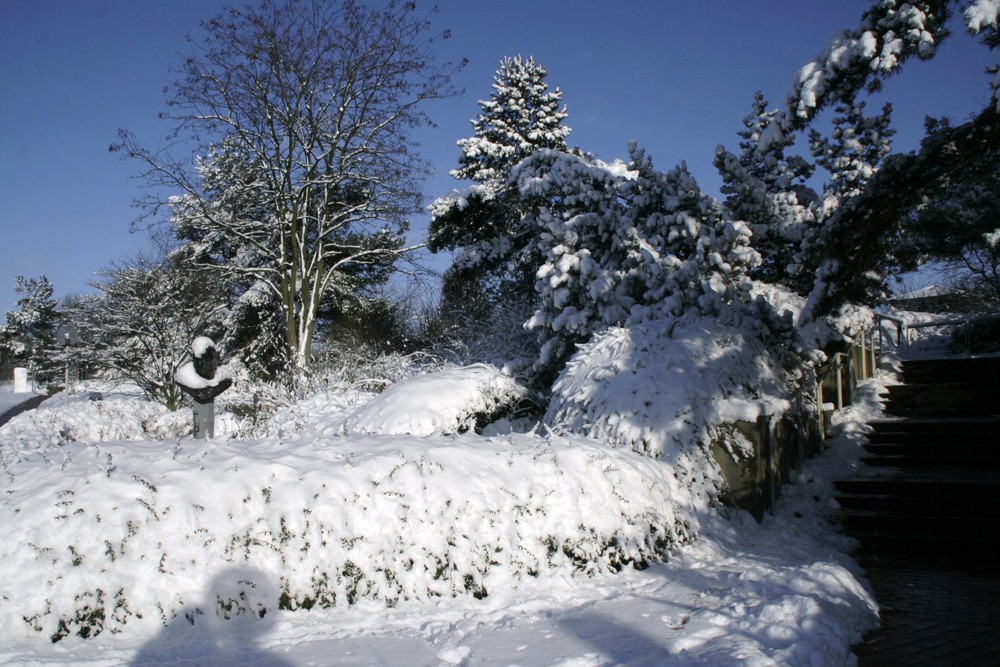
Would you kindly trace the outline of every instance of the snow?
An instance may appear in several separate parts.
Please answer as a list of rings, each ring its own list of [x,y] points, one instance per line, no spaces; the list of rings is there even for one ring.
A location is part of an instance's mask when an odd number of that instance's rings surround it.
[[[1000,11],[1000,0],[975,0],[964,12],[968,29],[974,33],[978,33],[989,28],[996,28]]]
[[[210,337],[200,336],[194,339],[191,347],[193,356],[196,358],[201,358],[210,349],[215,348],[215,343]]]
[[[185,387],[192,389],[203,389],[218,386],[218,384],[228,377],[228,373],[226,369],[221,366],[216,369],[215,373],[211,379],[204,378],[195,371],[194,363],[189,361],[179,367],[175,373],[174,378],[175,382]]]
[[[162,419],[138,397],[76,398],[64,406],[53,401],[0,427],[5,493],[0,498],[0,571],[19,574],[0,581],[0,662],[7,664],[168,664],[329,665],[842,665],[854,662],[849,647],[876,624],[877,606],[855,563],[843,554],[852,545],[831,528],[832,480],[856,462],[865,422],[879,414],[877,381],[861,386],[858,403],[834,416],[838,436],[824,454],[799,470],[773,513],[759,525],[746,513],[703,504],[683,487],[669,462],[638,454],[605,432],[598,440],[572,431],[572,420],[553,417],[532,432],[485,435],[454,432],[455,415],[468,415],[475,395],[505,377],[489,367],[477,366],[411,378],[382,392],[324,393],[277,413],[260,439],[195,441],[164,426],[156,437],[146,427]],[[649,351],[670,357],[664,378],[648,373],[655,402],[671,401],[665,389],[690,373],[698,378],[684,400],[705,401],[699,412],[724,411],[724,400],[711,398],[712,383],[748,372],[723,341],[709,349],[719,367],[705,374],[689,356],[700,334],[679,332],[676,342],[648,335]],[[738,414],[766,409],[734,394]],[[616,389],[593,381],[588,386],[610,401]],[[621,333],[594,345],[610,354]],[[435,406],[420,418],[406,423],[403,414]],[[566,405],[581,405],[567,384]],[[96,636],[85,639],[76,634],[88,626]],[[151,419],[127,420],[148,410]]]

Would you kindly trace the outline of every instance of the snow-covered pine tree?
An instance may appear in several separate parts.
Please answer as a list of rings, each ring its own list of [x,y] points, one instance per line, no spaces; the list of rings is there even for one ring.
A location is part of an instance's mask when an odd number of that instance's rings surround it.
[[[537,273],[536,288],[542,298],[540,307],[527,326],[537,331],[543,348],[536,369],[546,376],[561,367],[576,345],[605,327],[641,321],[650,317],[677,317],[692,310],[704,315],[719,315],[726,304],[749,300],[748,270],[759,262],[759,254],[750,247],[750,230],[744,223],[725,220],[718,202],[704,194],[683,164],[666,173],[657,171],[643,149],[630,145],[630,165],[608,165],[592,159],[551,151],[539,152],[514,170],[523,198],[535,202],[528,219],[538,227],[537,243],[546,260]]]
[[[457,141],[461,151],[458,168],[450,172],[456,179],[474,181],[474,186],[437,200],[432,205],[428,248],[433,252],[448,250],[456,253],[445,281],[445,300],[465,309],[478,303],[480,316],[487,316],[497,303],[516,297],[530,300],[534,273],[538,263],[523,251],[532,244],[530,231],[521,224],[523,214],[517,194],[507,185],[510,172],[515,165],[539,149],[567,150],[566,139],[572,130],[563,123],[567,116],[566,107],[561,103],[562,91],[548,87],[546,69],[530,57],[503,58],[495,75],[491,98],[479,101],[481,112],[472,122],[475,135]]]
[[[864,115],[865,101],[838,104],[835,111],[838,115],[833,118],[834,129],[829,139],[814,129],[810,131],[810,148],[817,165],[829,172],[830,178],[824,189],[824,202],[820,217],[829,217],[829,206],[835,206],[838,201],[858,195],[863,191],[883,160],[892,151],[892,138],[896,131],[890,127],[892,108],[891,104],[884,105],[881,113],[871,116]]]
[[[536,150],[541,148],[566,150],[566,139],[572,130],[562,123],[568,116],[566,107],[561,103],[562,93],[558,88],[550,90],[546,82],[547,70],[532,58],[519,56],[503,58],[494,78],[493,91],[490,99],[478,101],[482,112],[471,122],[475,133],[473,137],[461,139],[456,143],[462,150],[459,160],[460,167],[450,172],[453,177],[499,188],[505,185],[512,167]]]
[[[934,56],[939,44],[949,33],[946,23],[956,2],[951,0],[876,0],[864,14],[858,28],[839,32],[816,58],[802,67],[786,99],[783,111],[775,118],[775,130],[761,141],[789,140],[792,135],[808,127],[820,111],[838,104],[852,103],[862,91],[877,92],[885,79],[898,72],[905,61],[912,58],[928,59]],[[804,264],[798,267],[799,274],[813,279],[808,306],[802,315],[807,318],[832,312],[849,295],[856,295],[863,300],[878,283],[876,264],[887,256],[883,234],[874,231],[883,223],[871,220],[875,208],[884,208],[888,201],[874,207],[866,200],[856,212],[847,215],[849,222],[833,234],[822,234],[832,245],[824,250],[813,244],[809,251],[813,257],[824,257],[814,271]],[[844,217],[843,205],[833,216]],[[869,264],[858,264],[862,260],[874,260]]]
[[[863,193],[886,157],[891,153],[892,138],[896,131],[891,128],[891,104],[884,105],[881,113],[870,116],[864,114],[865,102],[853,100],[837,105],[833,121],[834,129],[829,138],[814,129],[809,132],[810,149],[817,165],[830,174],[821,197],[814,206],[816,224],[806,230],[795,259],[793,272],[802,279],[801,284],[808,287],[804,294],[813,288],[815,279],[824,272],[823,266],[830,261],[830,249],[836,242],[831,238],[841,234],[839,218],[836,214],[840,207]],[[870,284],[869,290],[878,291],[887,276],[888,255],[880,264],[879,268],[868,271],[866,279]]]
[[[762,92],[755,94],[752,112],[743,121],[745,129],[737,133],[741,137],[739,156],[729,152],[722,146],[718,147],[714,163],[723,180],[722,193],[726,195],[725,204],[732,218],[746,222],[753,232],[752,246],[760,253],[762,261],[751,273],[752,277],[770,283],[779,283],[801,290],[812,286],[803,287],[792,273],[793,258],[808,228],[814,224],[813,204],[818,196],[806,183],[815,168],[802,156],[786,156],[795,138],[780,131],[780,111],[769,108]]]
[[[59,317],[57,300],[53,298],[53,286],[45,274],[36,279],[18,275],[15,279],[14,292],[20,296],[16,302],[18,310],[6,312],[6,322],[0,330],[0,360],[6,364],[25,366],[37,373],[47,370],[48,360],[55,338],[55,329]]]

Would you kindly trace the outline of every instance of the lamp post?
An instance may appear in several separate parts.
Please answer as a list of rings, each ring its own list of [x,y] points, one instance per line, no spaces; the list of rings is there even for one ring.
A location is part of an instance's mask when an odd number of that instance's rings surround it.
[[[70,347],[76,344],[79,340],[79,336],[75,327],[69,323],[64,323],[56,330],[56,339],[57,343],[62,345],[64,350],[64,406],[68,404],[68,396],[70,392],[70,376],[69,372],[70,360]]]

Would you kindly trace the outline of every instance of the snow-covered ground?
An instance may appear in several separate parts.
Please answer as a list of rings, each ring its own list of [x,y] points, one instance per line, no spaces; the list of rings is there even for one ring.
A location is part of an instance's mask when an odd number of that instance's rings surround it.
[[[677,477],[666,463],[580,436],[539,427],[529,432],[446,433],[448,403],[462,413],[470,392],[514,392],[480,367],[410,382],[411,392],[435,392],[437,432],[409,435],[398,410],[421,404],[403,388],[375,394],[321,395],[274,415],[270,436],[254,440],[194,441],[182,435],[189,412],[173,416],[128,395],[89,401],[85,392],[64,406],[60,396],[0,428],[4,465],[0,473],[0,664],[491,665],[843,665],[855,662],[849,648],[877,623],[877,604],[831,523],[833,479],[845,475],[856,462],[865,422],[879,414],[878,392],[891,375],[862,385],[856,404],[835,414],[835,435],[825,453],[799,470],[773,513],[759,524],[743,512],[676,503]]]

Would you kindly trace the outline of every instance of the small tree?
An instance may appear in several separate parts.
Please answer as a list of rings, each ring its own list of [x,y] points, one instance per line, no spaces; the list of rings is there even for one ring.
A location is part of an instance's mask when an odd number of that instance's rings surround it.
[[[437,200],[431,208],[432,216],[428,247],[434,252],[445,250],[457,251],[453,265],[446,275],[443,293],[446,310],[451,304],[467,312],[471,310],[481,319],[488,318],[497,305],[515,300],[532,300],[533,275],[541,259],[524,252],[534,244],[530,229],[521,224],[524,212],[516,192],[508,184],[511,169],[540,148],[567,151],[566,139],[572,130],[563,124],[567,114],[559,89],[550,90],[546,82],[547,71],[532,58],[503,58],[496,74],[490,99],[478,101],[482,112],[472,122],[474,136],[459,140],[461,166],[450,173],[457,179],[473,181],[476,185],[465,191]]]
[[[0,330],[0,360],[6,365],[20,365],[30,368],[37,374],[49,370],[49,358],[54,341],[55,328],[58,322],[58,301],[53,298],[53,288],[47,276],[43,275],[37,279],[17,275],[15,281],[14,292],[20,296],[16,303],[18,310],[6,312],[6,322]]]
[[[181,66],[179,79],[169,90],[167,118],[177,121],[177,134],[191,139],[198,161],[149,152],[125,132],[118,147],[145,166],[142,174],[153,188],[145,203],[152,214],[167,203],[178,235],[196,246],[192,255],[202,262],[245,277],[247,285],[257,284],[269,290],[280,305],[288,359],[300,370],[308,365],[319,308],[346,273],[391,265],[408,251],[402,242],[410,214],[418,210],[421,198],[417,183],[427,170],[410,137],[411,128],[429,122],[421,108],[424,102],[450,95],[450,68],[434,65],[429,20],[417,16],[414,2],[389,2],[380,9],[352,0],[289,0],[283,3],[265,0],[256,6],[231,10],[202,24],[205,34]],[[156,194],[163,191],[181,193],[166,202]]]

